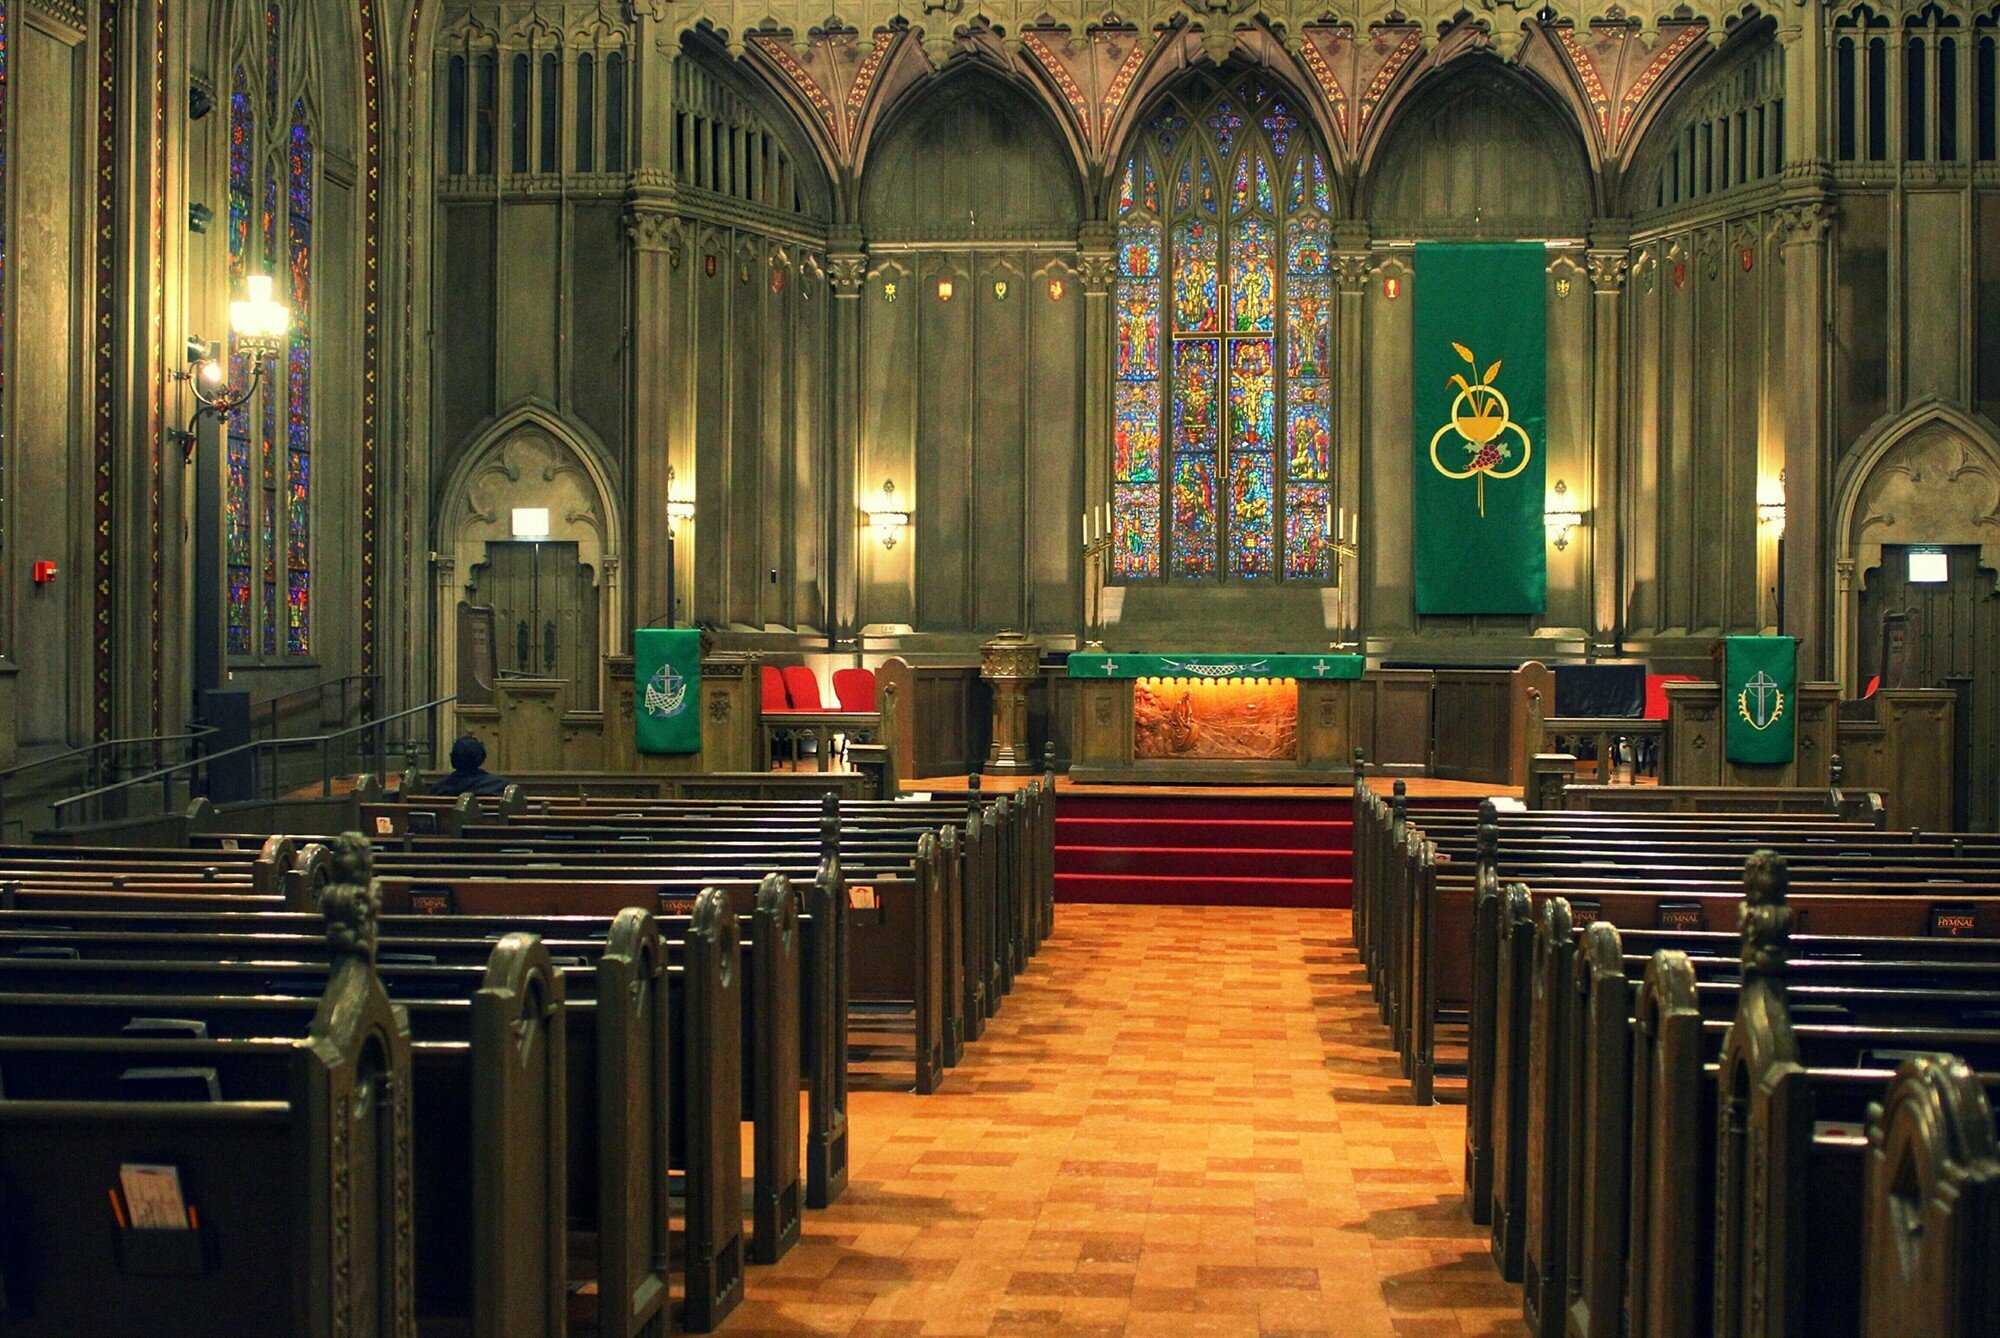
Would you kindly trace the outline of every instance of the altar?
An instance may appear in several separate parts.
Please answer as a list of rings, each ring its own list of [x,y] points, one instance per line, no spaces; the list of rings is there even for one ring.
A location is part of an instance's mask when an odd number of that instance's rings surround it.
[[[1351,780],[1353,697],[1363,674],[1364,657],[1351,654],[1194,655],[1094,653],[1072,653],[1066,671],[1077,687],[1070,779],[1076,783],[1141,782],[1327,783]]]

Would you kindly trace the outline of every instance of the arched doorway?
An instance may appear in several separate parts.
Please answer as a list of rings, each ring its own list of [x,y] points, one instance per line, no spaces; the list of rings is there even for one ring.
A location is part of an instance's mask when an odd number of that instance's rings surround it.
[[[1991,758],[2000,748],[2000,662],[1991,651],[2000,641],[2000,444],[1986,422],[1945,406],[1927,404],[1876,427],[1844,468],[1834,516],[1838,677],[1849,696],[1858,693],[1883,666],[1885,617],[1900,631],[1899,658],[1906,667],[1902,686],[1959,688],[1960,732],[1971,758]],[[2000,828],[2000,781],[1987,766],[1967,767],[1967,822],[1976,829]],[[1930,571],[1910,561],[1913,550],[1940,552]]]
[[[499,671],[567,681],[557,700],[563,713],[597,711],[602,702],[602,668],[606,647],[623,644],[625,632],[618,586],[621,537],[603,450],[574,425],[541,410],[521,409],[491,427],[463,452],[447,483],[439,513],[435,612],[441,693],[463,692],[459,636],[469,610],[491,610],[493,664]],[[522,532],[516,524],[516,510],[546,514],[546,523]]]

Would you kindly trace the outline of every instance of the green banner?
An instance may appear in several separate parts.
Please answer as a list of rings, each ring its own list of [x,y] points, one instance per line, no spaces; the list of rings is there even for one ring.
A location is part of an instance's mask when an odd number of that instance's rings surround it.
[[[648,755],[697,753],[701,750],[700,705],[700,632],[696,629],[640,628],[634,632],[634,687],[635,733],[637,752]]]
[[[1536,614],[1546,606],[1545,477],[1546,254],[1540,243],[1470,244],[1425,243],[1415,246],[1413,297],[1414,556],[1416,607],[1419,614]]]
[[[1791,763],[1795,755],[1797,708],[1796,638],[1785,636],[1732,636],[1725,638],[1722,703],[1725,720],[1725,754],[1728,761],[1743,764],[1780,765]]]
[[[1196,678],[1201,679],[1256,678],[1322,680],[1360,679],[1366,661],[1357,654],[1182,655],[1131,654],[1081,652],[1070,654],[1067,664],[1069,678]]]

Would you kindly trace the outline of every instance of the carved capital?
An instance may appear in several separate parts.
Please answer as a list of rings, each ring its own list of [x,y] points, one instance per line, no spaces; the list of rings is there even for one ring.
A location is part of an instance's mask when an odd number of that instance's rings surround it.
[[[1339,289],[1343,292],[1355,293],[1365,291],[1370,279],[1372,270],[1372,256],[1366,252],[1338,252],[1333,258],[1333,268]]]
[[[1785,245],[1822,243],[1826,238],[1836,213],[1831,203],[1821,200],[1810,200],[1782,206],[1775,213],[1776,228],[1781,244]]]
[[[1086,251],[1079,254],[1077,269],[1086,297],[1103,297],[1109,293],[1116,271],[1113,253],[1106,251]]]
[[[628,211],[626,222],[628,235],[635,249],[642,252],[660,252],[666,255],[671,266],[678,268],[683,258],[685,249],[685,226],[680,217],[657,210],[634,207]]]
[[[866,255],[859,253],[829,254],[826,261],[826,275],[836,298],[851,300],[858,298],[865,283],[867,266]]]
[[[1621,292],[1630,271],[1630,257],[1623,249],[1614,251],[1594,250],[1587,254],[1588,270],[1593,290],[1602,294],[1615,294]]]

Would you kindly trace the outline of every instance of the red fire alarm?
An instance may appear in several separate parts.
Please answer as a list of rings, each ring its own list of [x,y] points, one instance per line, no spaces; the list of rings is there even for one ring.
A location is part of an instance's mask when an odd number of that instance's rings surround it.
[[[57,575],[57,564],[50,560],[35,560],[31,567],[31,577],[33,582],[38,585],[46,585],[54,582]]]

